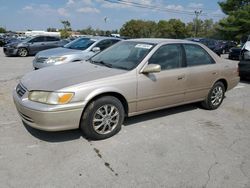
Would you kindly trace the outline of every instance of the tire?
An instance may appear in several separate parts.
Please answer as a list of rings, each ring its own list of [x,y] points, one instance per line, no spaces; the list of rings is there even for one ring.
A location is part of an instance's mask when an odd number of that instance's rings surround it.
[[[95,140],[99,140],[108,138],[116,134],[121,130],[121,126],[124,120],[125,112],[124,113],[124,108],[120,100],[115,97],[111,96],[105,96],[100,98],[99,98],[90,103],[87,107],[81,118],[80,127],[80,128],[87,139]]]
[[[17,56],[23,57],[27,57],[28,55],[28,50],[25,48],[19,48],[17,54],[19,55]]]
[[[225,93],[225,87],[223,83],[219,81],[218,83],[217,81],[211,89],[208,95],[205,100],[201,103],[204,108],[208,110],[214,110],[218,108],[221,104],[223,101]]]

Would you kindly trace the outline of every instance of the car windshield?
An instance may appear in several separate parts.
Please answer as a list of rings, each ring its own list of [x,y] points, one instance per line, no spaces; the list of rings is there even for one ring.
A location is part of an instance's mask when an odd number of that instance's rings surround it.
[[[89,38],[81,38],[77,39],[65,45],[64,48],[74,49],[79,50],[85,50],[92,45],[95,41]]]
[[[28,37],[24,39],[23,42],[27,42],[34,38],[35,37]]]
[[[98,54],[89,60],[93,63],[99,64],[112,68],[122,69],[127,70],[131,70],[137,66],[152,49],[154,46],[154,44],[148,43],[139,42],[131,41],[124,41],[118,43],[104,51]]]

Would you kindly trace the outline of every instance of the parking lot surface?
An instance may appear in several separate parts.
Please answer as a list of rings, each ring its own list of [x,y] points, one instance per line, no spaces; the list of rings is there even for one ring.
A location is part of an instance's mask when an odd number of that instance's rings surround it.
[[[201,108],[198,104],[194,104],[163,110],[125,119],[123,128],[119,134],[106,140],[98,141],[89,141],[84,138],[79,130],[67,131],[54,133],[39,131],[23,125],[17,113],[12,100],[12,92],[22,75],[32,70],[32,57],[23,58],[17,57],[5,57],[0,47],[0,172],[0,187],[105,187],[109,188],[116,187],[133,187],[150,188],[154,187],[193,188],[250,188],[250,83],[245,81],[240,83],[237,87],[226,93],[226,97],[221,107],[214,111],[208,111]]]

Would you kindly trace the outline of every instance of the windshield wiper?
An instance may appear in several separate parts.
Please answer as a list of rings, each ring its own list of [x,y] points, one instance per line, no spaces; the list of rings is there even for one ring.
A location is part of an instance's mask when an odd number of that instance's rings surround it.
[[[91,58],[90,61],[91,63],[98,64],[111,68],[113,67],[112,64],[109,64],[102,61],[93,61]]]

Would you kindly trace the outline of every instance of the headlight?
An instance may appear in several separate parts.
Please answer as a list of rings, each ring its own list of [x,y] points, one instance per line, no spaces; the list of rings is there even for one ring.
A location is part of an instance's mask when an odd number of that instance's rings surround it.
[[[49,57],[46,62],[47,63],[54,63],[58,62],[63,61],[68,58],[66,57]]]
[[[31,91],[28,96],[29,100],[46,104],[65,104],[70,102],[74,95],[74,93],[70,92],[55,92],[37,91]]]

